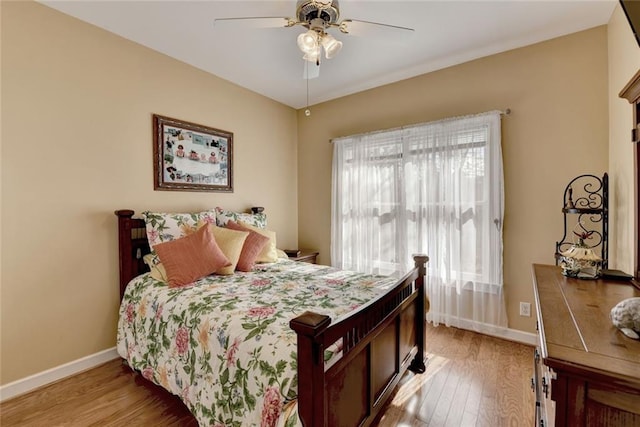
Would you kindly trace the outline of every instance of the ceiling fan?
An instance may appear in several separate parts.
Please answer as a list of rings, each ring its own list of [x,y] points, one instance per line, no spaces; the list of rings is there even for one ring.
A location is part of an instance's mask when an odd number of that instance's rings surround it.
[[[332,59],[341,49],[343,43],[327,32],[328,30],[337,28],[341,33],[358,35],[366,33],[370,35],[376,33],[383,37],[411,35],[415,30],[410,28],[374,22],[351,19],[339,20],[340,10],[338,0],[298,0],[296,6],[296,18],[284,17],[252,17],[218,18],[214,20],[214,25],[241,23],[257,27],[287,27],[302,26],[308,30],[298,35],[297,44],[302,52],[305,63],[304,78],[308,79],[318,77],[319,73],[320,60],[323,50],[326,59]]]

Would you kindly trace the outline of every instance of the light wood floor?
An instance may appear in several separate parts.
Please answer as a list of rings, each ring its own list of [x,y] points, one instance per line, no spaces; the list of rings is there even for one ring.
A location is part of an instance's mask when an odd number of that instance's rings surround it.
[[[427,371],[420,375],[408,373],[381,417],[379,425],[387,427],[403,426],[492,426],[532,426],[534,422],[534,395],[530,386],[532,371],[532,347],[453,328],[439,327],[427,327]],[[18,426],[197,426],[196,422],[182,403],[174,396],[145,380],[120,362],[115,360],[83,373],[0,404],[0,423],[1,427]]]

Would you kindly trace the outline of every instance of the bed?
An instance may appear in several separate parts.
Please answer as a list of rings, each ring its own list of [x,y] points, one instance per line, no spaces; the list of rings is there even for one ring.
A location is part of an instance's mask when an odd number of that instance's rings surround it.
[[[118,210],[120,289],[121,304],[118,330],[118,351],[128,364],[143,376],[179,396],[202,425],[321,426],[367,426],[373,423],[407,369],[417,373],[424,373],[425,271],[428,256],[414,255],[415,267],[401,278],[375,277],[285,259],[259,266],[250,272],[221,277],[207,277],[184,289],[168,289],[150,277],[142,257],[150,251],[143,218],[134,218],[133,210]],[[255,417],[247,421],[245,414]]]

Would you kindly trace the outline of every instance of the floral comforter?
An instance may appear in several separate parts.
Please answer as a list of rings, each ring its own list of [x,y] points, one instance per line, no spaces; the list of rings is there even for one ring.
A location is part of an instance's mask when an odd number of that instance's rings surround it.
[[[262,265],[253,272],[222,276],[208,276],[185,288],[171,289],[146,273],[129,282],[121,304],[117,338],[117,352],[145,377],[180,397],[202,426],[292,426],[300,424],[296,411],[297,381],[296,334],[289,327],[290,320],[308,310],[330,316],[334,322],[351,311],[371,301],[395,284],[396,278],[360,274],[312,264],[281,260],[277,263]]]

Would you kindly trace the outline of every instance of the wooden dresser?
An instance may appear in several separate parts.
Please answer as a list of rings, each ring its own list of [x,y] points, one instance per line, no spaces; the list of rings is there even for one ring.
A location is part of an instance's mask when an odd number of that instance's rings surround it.
[[[610,309],[623,299],[640,296],[640,291],[629,282],[571,279],[562,275],[559,266],[533,264],[533,276],[538,325],[538,344],[534,356],[535,373],[532,384],[536,393],[536,426],[640,426],[640,342],[626,337],[613,326],[609,318]]]

